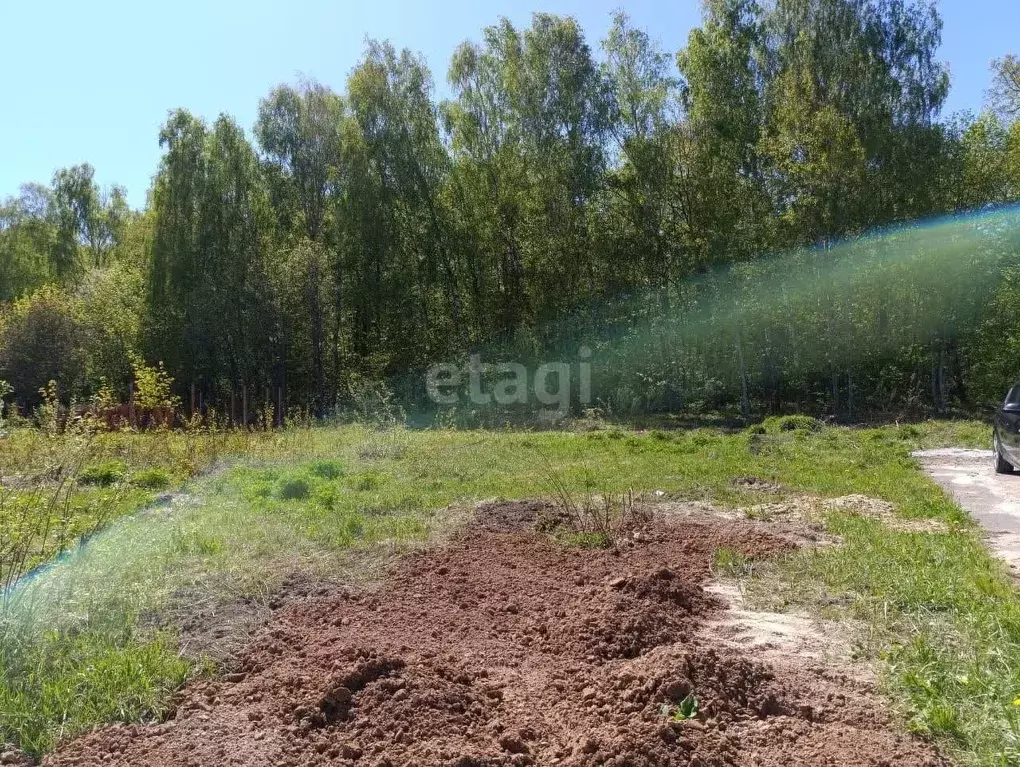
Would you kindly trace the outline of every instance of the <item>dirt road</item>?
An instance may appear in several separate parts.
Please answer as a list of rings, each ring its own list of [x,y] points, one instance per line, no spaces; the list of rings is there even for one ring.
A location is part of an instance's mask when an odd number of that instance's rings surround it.
[[[913,454],[932,478],[958,501],[987,532],[989,547],[1015,570],[1020,569],[1020,474],[1004,475],[995,474],[991,450],[947,448],[937,450],[917,451]]]

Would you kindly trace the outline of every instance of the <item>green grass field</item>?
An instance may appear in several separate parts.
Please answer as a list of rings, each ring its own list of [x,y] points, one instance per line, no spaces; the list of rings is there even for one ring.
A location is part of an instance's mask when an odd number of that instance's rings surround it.
[[[860,656],[877,660],[906,725],[937,737],[962,764],[1013,764],[1019,759],[1020,600],[1002,567],[985,553],[964,513],[920,472],[909,450],[943,445],[986,446],[989,428],[977,422],[939,422],[868,429],[820,427],[814,422],[787,418],[739,432],[709,430],[636,432],[609,426],[590,431],[535,431],[373,430],[361,427],[298,429],[266,434],[207,434],[97,435],[84,447],[28,432],[0,442],[0,476],[33,476],[7,488],[8,509],[35,497],[38,514],[60,512],[50,526],[68,531],[35,547],[19,572],[68,548],[52,565],[33,571],[6,592],[0,627],[0,738],[37,755],[96,722],[150,720],[161,716],[172,692],[191,675],[210,673],[213,665],[176,629],[175,617],[190,604],[259,604],[295,572],[348,581],[370,578],[392,557],[451,528],[475,500],[550,495],[558,482],[573,492],[654,491],[736,507],[761,502],[765,496],[732,485],[732,478],[751,475],[782,485],[783,493],[833,496],[860,493],[892,501],[904,517],[943,520],[943,532],[898,532],[871,520],[831,513],[825,524],[845,545],[801,552],[752,574],[749,592],[773,606],[805,608],[852,622]],[[42,501],[61,484],[52,472],[64,449],[79,465],[65,506]],[[18,517],[0,516],[0,536],[11,537],[44,524],[22,510]],[[78,529],[94,534],[83,547],[71,548]],[[158,492],[177,492],[151,505]]]

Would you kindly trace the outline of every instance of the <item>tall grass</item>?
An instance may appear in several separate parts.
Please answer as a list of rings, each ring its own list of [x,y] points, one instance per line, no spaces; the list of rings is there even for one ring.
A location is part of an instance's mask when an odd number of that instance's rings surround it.
[[[181,658],[173,632],[137,630],[145,609],[160,602],[155,579],[174,584],[173,574],[161,569],[149,518],[118,525],[117,519],[137,511],[156,499],[158,491],[181,486],[191,476],[213,466],[225,455],[258,451],[254,444],[265,435],[210,430],[103,433],[80,423],[65,432],[17,428],[0,442],[0,741],[14,742],[31,754],[41,754],[65,734],[77,732],[99,721],[152,718],[165,710],[171,692],[181,684],[193,663]]]
[[[35,429],[18,429],[0,441],[0,585],[5,596],[16,578],[94,535],[113,519],[142,507],[156,498],[157,492],[178,486],[190,477],[213,466],[223,456],[257,452],[256,444],[269,438],[264,433],[216,430],[132,432],[103,433],[84,424],[58,435]]]

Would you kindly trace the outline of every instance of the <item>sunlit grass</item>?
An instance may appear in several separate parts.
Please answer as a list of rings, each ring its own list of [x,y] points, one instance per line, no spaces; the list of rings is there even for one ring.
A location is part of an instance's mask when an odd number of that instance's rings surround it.
[[[268,434],[199,430],[187,432],[159,431],[141,434],[129,432],[96,433],[78,429],[59,436],[35,429],[17,429],[0,439],[0,589],[5,588],[17,577],[102,529],[106,524],[153,501],[159,492],[180,485],[192,476],[211,467],[222,455],[253,452],[259,442],[269,440]]]
[[[931,533],[894,531],[875,520],[832,514],[826,528],[843,540],[843,546],[801,551],[750,585],[751,591],[760,602],[779,608],[793,604],[813,608],[833,618],[847,617],[866,630],[858,638],[860,654],[884,661],[885,681],[910,727],[937,738],[964,764],[986,765],[1015,764],[1020,760],[1020,745],[1016,738],[1020,689],[1020,599],[1002,564],[991,557],[975,535],[963,530]]]
[[[734,507],[763,501],[766,496],[731,481],[751,475],[781,486],[768,500],[804,493],[828,496],[862,493],[891,501],[905,517],[942,519],[948,533],[902,533],[860,518],[832,514],[827,525],[846,545],[796,554],[771,572],[767,586],[773,602],[803,605],[865,621],[871,629],[863,651],[886,659],[891,689],[912,726],[951,741],[965,759],[987,764],[1010,752],[1014,687],[1020,667],[1020,607],[1005,574],[980,546],[964,513],[919,471],[910,449],[986,440],[986,425],[931,423],[873,429],[821,428],[814,422],[772,420],[738,433],[710,430],[637,432],[609,427],[584,432],[536,431],[373,430],[361,427],[298,429],[238,439],[235,450],[217,451],[217,470],[186,484],[184,496],[112,523],[82,549],[20,585],[10,601],[0,642],[0,736],[38,754],[58,740],[102,721],[157,719],[185,675],[207,668],[201,658],[180,656],[170,623],[156,619],[180,608],[181,594],[207,593],[209,599],[233,599],[270,593],[294,571],[346,581],[371,577],[377,565],[449,528],[474,501],[496,497],[524,498],[553,493],[553,477],[575,492],[663,491],[672,497],[708,499]],[[172,463],[160,464],[144,435],[133,435],[95,459],[123,461],[129,473],[163,467],[179,482]],[[739,569],[723,552],[717,564],[722,570]]]

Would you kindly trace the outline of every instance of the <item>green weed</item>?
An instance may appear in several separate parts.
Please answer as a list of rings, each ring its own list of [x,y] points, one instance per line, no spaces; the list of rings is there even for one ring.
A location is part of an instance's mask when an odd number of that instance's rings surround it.
[[[158,467],[150,467],[136,472],[131,476],[130,483],[138,487],[153,490],[161,490],[170,487],[173,481],[170,472],[166,469]]]
[[[350,477],[350,485],[355,489],[359,491],[369,491],[378,489],[383,483],[382,477],[377,472],[371,471],[366,472],[361,472]]]
[[[720,548],[715,551],[712,569],[713,573],[720,576],[735,577],[747,574],[749,565],[747,558],[741,553],[732,549],[726,548]]]
[[[692,691],[679,704],[663,703],[660,708],[660,712],[663,717],[675,722],[683,722],[691,720],[695,718],[699,711],[699,701]]]
[[[305,477],[291,477],[283,480],[280,484],[278,492],[278,496],[282,499],[287,500],[302,500],[307,498],[311,492],[311,484]]]
[[[339,478],[347,472],[345,468],[339,461],[325,460],[320,460],[312,463],[309,467],[309,472],[313,475],[321,478],[330,480]]]
[[[78,483],[85,485],[93,485],[105,487],[121,481],[127,476],[127,466],[122,461],[106,461],[101,464],[85,467],[78,476]]]
[[[558,534],[556,538],[565,545],[585,549],[605,549],[612,548],[614,544],[613,539],[604,533],[594,532],[587,532],[565,531]]]

